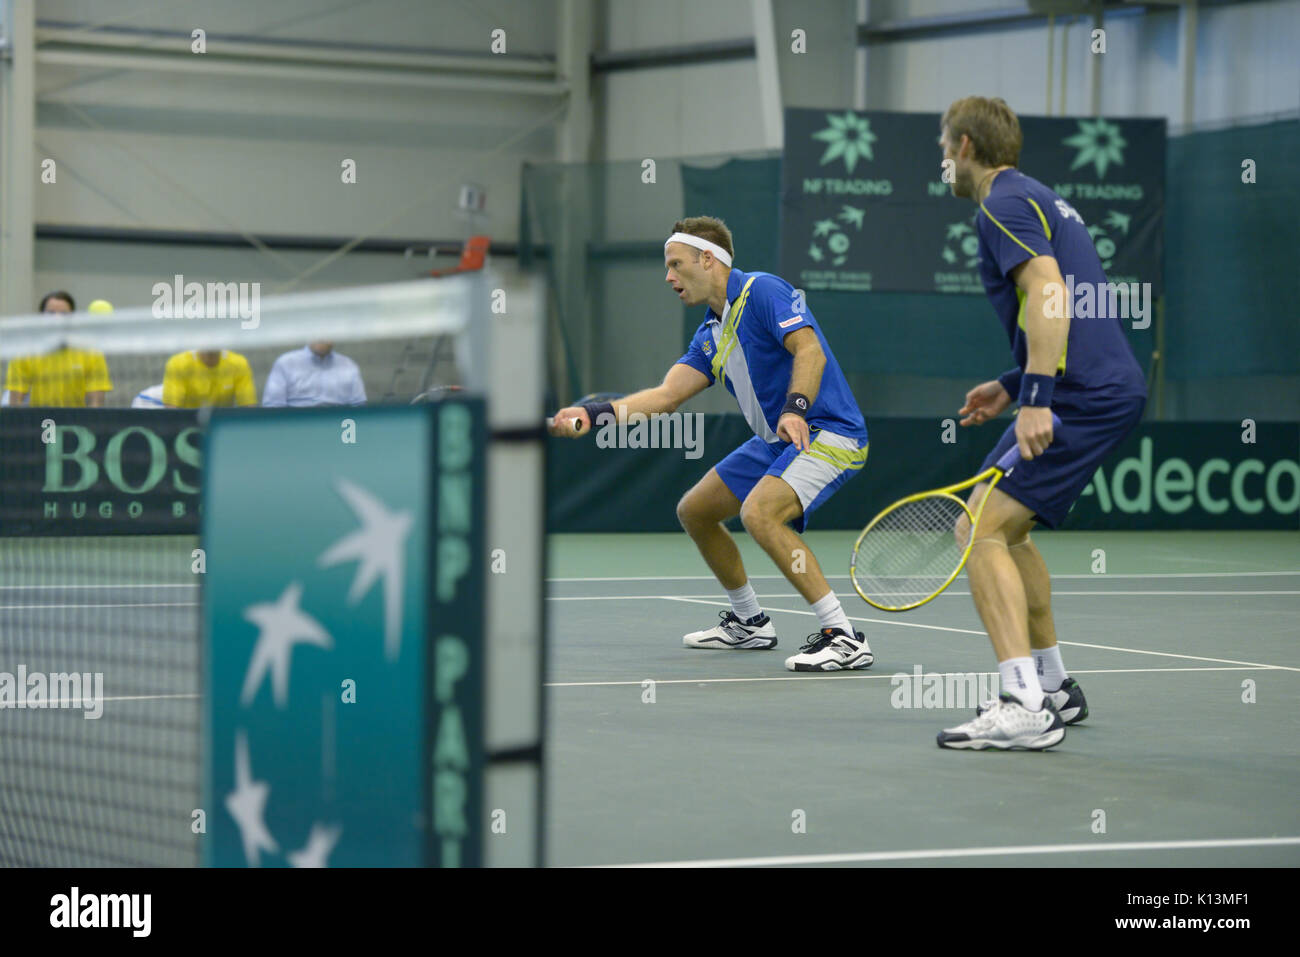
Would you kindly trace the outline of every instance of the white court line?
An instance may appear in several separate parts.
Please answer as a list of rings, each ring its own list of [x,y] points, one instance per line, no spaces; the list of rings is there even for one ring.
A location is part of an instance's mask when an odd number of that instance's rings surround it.
[[[182,694],[168,694],[125,696],[113,696],[101,698],[97,701],[106,703],[111,702],[180,699],[191,699],[201,697],[194,693],[184,693]],[[18,709],[10,704],[5,708],[9,710],[44,710],[44,708],[81,708],[85,706],[84,699],[60,698],[58,704],[49,704],[40,709],[29,706],[23,709]],[[95,700],[88,703],[94,707]]]
[[[806,674],[783,676],[679,679],[653,679],[656,685],[730,683],[781,681],[830,680],[895,678],[900,675],[909,679],[916,677],[913,672],[879,673],[842,672],[837,674]],[[1234,666],[1222,667],[1153,668],[1119,669],[1071,670],[1070,675],[1130,673],[1235,671],[1248,670],[1272,670],[1264,666]],[[629,681],[546,682],[544,687],[592,687],[615,686],[641,686],[645,679]],[[974,672],[952,673],[923,672],[921,677],[966,677],[970,675],[994,675],[998,672]]]
[[[1006,846],[806,855],[654,862],[631,864],[596,865],[600,867],[642,867],[657,868],[770,866],[937,859],[1126,851],[1149,851],[1245,847],[1288,846],[1300,844],[1299,836],[1234,839],[1207,839],[1197,840]]]
[[[1116,579],[1177,578],[1191,578],[1295,576],[1300,575],[1300,570],[1220,572],[1190,573],[1156,573],[1052,574],[1052,579],[1089,579],[1093,580]],[[0,590],[75,589],[199,588],[199,583],[181,583],[38,584],[0,585]],[[694,575],[690,576],[614,576],[592,577],[549,577],[546,582],[620,582],[643,581],[716,581],[713,575]],[[749,575],[751,580],[784,579],[783,574]],[[827,577],[834,580],[848,580],[848,575],[832,575]]]
[[[26,605],[0,605],[0,610],[64,609],[91,608],[136,608],[159,607],[197,607],[202,603],[196,602],[179,602],[163,603],[87,603],[83,604],[53,603]]]
[[[1300,590],[1214,591],[1097,591],[1053,591],[1053,597],[1137,597],[1163,596],[1287,596],[1300,595]],[[12,605],[0,603],[0,610],[26,610],[49,609],[175,607],[199,607],[201,602],[177,602],[131,603],[118,602],[114,603],[52,603]],[[701,595],[671,596],[646,594],[619,596],[547,596],[547,601],[615,601],[647,599],[688,601],[715,598],[715,595]],[[780,599],[801,597],[796,593],[761,594],[762,599],[773,598]],[[970,593],[945,591],[940,597],[970,597]],[[911,624],[899,622],[886,622],[890,624]],[[704,603],[725,604],[716,601]],[[855,619],[866,621],[874,619]],[[966,631],[961,629],[946,630]]]
[[[1113,596],[1289,596],[1300,595],[1300,590],[1224,590],[1220,591],[1194,590],[1168,591],[1061,591],[1053,589],[1051,597],[1072,596],[1102,597]],[[632,599],[669,597],[649,595],[626,595],[622,596],[547,596],[547,601],[627,600]],[[779,599],[802,597],[797,593],[758,593],[758,599],[774,598]],[[939,597],[972,596],[969,592],[945,590]],[[715,598],[716,593],[701,595],[690,595],[670,596],[680,598]],[[924,596],[929,592],[896,592],[895,596]]]
[[[1186,578],[1300,576],[1300,570],[1269,571],[1182,573],[1118,573],[1096,574],[1052,574],[1052,579],[1089,579],[1098,580],[1109,579]],[[57,589],[128,589],[151,588],[199,588],[200,583],[183,583],[35,584],[0,585],[0,590]],[[554,577],[547,578],[546,582],[601,582],[636,581],[715,581],[713,575],[668,576],[651,576]],[[750,575],[753,580],[784,579],[783,575],[776,574]],[[828,577],[834,579],[848,579],[848,575],[833,575]]]
[[[1097,580],[1111,578],[1181,578],[1283,576],[1300,576],[1300,569],[1277,571],[1217,572],[1193,573],[1145,573],[1123,574],[1118,573],[1096,574],[1052,574],[1052,579],[1092,579]],[[692,575],[688,576],[619,576],[597,577],[558,577],[546,578],[547,582],[600,582],[625,581],[716,581],[713,575]],[[785,576],[777,574],[749,575],[751,580],[777,579],[785,580]],[[826,577],[833,579],[848,580],[848,575],[834,575]]]
[[[1255,662],[1162,652],[1059,640],[1058,644],[1071,646],[1210,662],[1220,664],[1247,665],[1264,669],[1293,671],[1300,672],[1300,667],[1273,665]],[[851,621],[935,630],[988,637],[983,631],[892,620],[848,616]],[[729,602],[725,601],[680,598],[673,596],[659,596],[668,600],[675,600],[716,606],[729,607]],[[811,610],[768,607],[766,611],[815,616]]]
[[[1058,643],[1078,647],[1170,657],[1185,659],[1244,665],[1250,665],[1269,670],[1282,670],[1300,672],[1300,667],[1284,666],[1199,656],[1150,651],[1074,641],[1058,641]]]
[[[53,589],[63,590],[70,589],[120,589],[143,588],[199,588],[199,582],[190,583],[143,584],[137,583],[123,584],[50,584],[10,585],[0,585],[0,590],[20,590]]]

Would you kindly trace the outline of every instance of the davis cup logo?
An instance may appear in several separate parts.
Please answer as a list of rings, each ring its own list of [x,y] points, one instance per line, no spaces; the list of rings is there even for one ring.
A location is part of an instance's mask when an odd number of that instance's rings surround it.
[[[841,265],[846,261],[851,242],[847,230],[851,225],[856,231],[861,232],[866,209],[842,203],[839,213],[815,222],[813,226],[813,237],[808,249],[808,258],[816,263],[821,263],[829,257],[832,265]]]
[[[946,228],[945,242],[940,255],[947,267],[972,269],[979,265],[979,239],[973,227],[967,222],[950,223]]]

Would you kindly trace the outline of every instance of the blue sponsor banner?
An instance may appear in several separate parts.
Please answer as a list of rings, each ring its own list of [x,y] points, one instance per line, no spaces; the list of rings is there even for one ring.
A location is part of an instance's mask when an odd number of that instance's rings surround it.
[[[204,863],[210,866],[470,866],[480,863],[482,771],[482,565],[483,460],[483,405],[477,400],[449,400],[434,406],[215,412],[206,432],[203,517],[205,693]]]

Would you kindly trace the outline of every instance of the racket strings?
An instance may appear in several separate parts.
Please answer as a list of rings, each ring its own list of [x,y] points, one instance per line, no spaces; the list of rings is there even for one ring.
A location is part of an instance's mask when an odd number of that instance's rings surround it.
[[[960,543],[955,534],[959,521],[970,516],[964,505],[956,497],[935,494],[905,503],[884,516],[864,534],[854,554],[854,577],[861,591],[879,605],[895,607],[917,604],[940,590],[960,566],[969,540],[969,524]]]

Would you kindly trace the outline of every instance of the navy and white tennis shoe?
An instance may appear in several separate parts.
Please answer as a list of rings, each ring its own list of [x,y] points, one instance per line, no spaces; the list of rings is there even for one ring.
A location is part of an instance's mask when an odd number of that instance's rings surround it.
[[[825,628],[809,636],[799,653],[787,659],[785,665],[788,670],[799,672],[825,672],[864,669],[874,664],[874,657],[862,632],[851,635],[842,629]]]
[[[688,647],[707,649],[762,650],[774,648],[777,644],[776,632],[769,616],[762,614],[744,622],[730,610],[719,613],[720,623],[712,628],[687,634],[683,638],[683,644]]]

